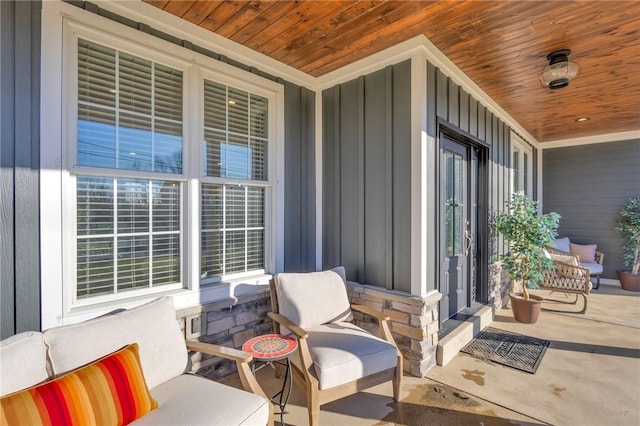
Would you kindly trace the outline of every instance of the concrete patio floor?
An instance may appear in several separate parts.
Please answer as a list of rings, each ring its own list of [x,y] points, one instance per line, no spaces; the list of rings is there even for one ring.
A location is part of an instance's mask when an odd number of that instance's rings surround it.
[[[384,384],[321,407],[320,421],[321,425],[531,425],[535,424],[572,425],[640,425],[640,293],[627,292],[613,286],[603,285],[589,296],[589,305],[586,314],[543,312],[537,324],[527,325],[514,322],[510,309],[498,310],[490,326],[552,341],[534,375],[460,353],[446,366],[433,368],[424,379],[405,375],[400,402],[394,402],[391,397],[391,384]],[[308,425],[305,400],[294,386],[285,417],[285,425]],[[273,370],[266,368],[258,372],[258,379],[267,393],[272,394],[279,390],[280,382],[273,377]],[[581,306],[559,305],[549,301],[543,306],[566,310],[579,310]],[[534,291],[545,298],[563,300],[564,294]],[[238,386],[237,377],[233,375],[223,381]]]

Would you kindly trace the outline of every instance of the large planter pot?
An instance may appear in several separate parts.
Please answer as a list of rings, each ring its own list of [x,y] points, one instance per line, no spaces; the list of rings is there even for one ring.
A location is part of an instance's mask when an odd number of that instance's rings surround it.
[[[521,293],[509,293],[513,315],[515,320],[522,323],[531,324],[536,323],[541,311],[543,298],[538,296],[529,295],[529,300],[524,299]]]
[[[617,271],[618,277],[621,284],[622,289],[627,291],[640,292],[640,275],[636,274],[633,274],[629,271]]]

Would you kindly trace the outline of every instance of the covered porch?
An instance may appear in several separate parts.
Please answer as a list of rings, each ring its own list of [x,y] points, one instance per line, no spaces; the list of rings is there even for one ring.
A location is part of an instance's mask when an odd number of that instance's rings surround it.
[[[423,379],[405,374],[400,402],[393,402],[390,382],[321,407],[321,423],[335,425],[468,425],[477,424],[492,425],[575,424],[594,425],[611,424],[632,426],[640,422],[640,294],[623,291],[616,286],[604,284],[600,291],[590,294],[590,310],[584,315],[544,312],[535,327],[515,322],[510,309],[498,309],[490,326],[551,341],[535,375],[461,353],[445,366],[435,366]],[[285,424],[302,426],[307,420],[305,401],[301,394],[294,392],[286,409]],[[274,378],[272,369],[263,369],[258,376],[266,391],[275,393],[280,387],[280,381]],[[562,295],[550,295],[548,291],[536,290],[535,294],[551,298],[562,298]],[[236,377],[230,375],[222,381],[229,384],[240,385]]]
[[[620,207],[640,190],[640,40],[637,2],[548,3],[544,2],[377,2],[11,1],[1,2],[2,36],[2,336],[78,323],[117,310],[137,306],[164,294],[171,296],[184,337],[236,348],[252,337],[270,332],[268,282],[276,273],[318,271],[345,265],[350,300],[384,312],[404,358],[405,380],[400,403],[390,400],[390,388],[381,386],[323,407],[321,424],[504,423],[638,423],[640,298],[619,290],[615,271],[622,268],[622,238],[612,229]],[[561,214],[560,234],[579,244],[595,244],[606,255],[601,288],[589,295],[589,310],[583,315],[544,312],[537,327],[515,324],[505,306],[508,281],[495,262],[508,249],[503,239],[491,233],[490,214],[503,208],[512,193],[523,193],[540,202],[540,211]],[[444,331],[458,313],[470,308],[484,310],[495,327],[552,341],[536,376],[458,354],[445,366],[437,366],[437,353]],[[552,90],[539,82],[548,52],[568,47],[583,70],[567,88]],[[234,363],[196,354],[192,366],[199,374],[234,384]],[[290,424],[306,423],[303,396],[294,393],[285,421]],[[258,376],[269,394],[276,384],[266,368]]]

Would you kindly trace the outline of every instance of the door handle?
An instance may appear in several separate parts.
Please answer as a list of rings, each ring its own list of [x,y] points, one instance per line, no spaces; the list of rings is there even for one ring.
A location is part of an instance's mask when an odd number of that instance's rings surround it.
[[[465,256],[469,256],[471,247],[472,245],[472,236],[470,231],[468,227],[469,227],[469,222],[467,221],[466,223],[467,227],[465,231],[464,237],[466,242],[465,252]]]

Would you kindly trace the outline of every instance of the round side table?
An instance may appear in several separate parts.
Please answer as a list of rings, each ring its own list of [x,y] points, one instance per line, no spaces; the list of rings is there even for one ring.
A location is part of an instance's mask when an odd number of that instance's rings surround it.
[[[296,339],[280,334],[268,334],[254,337],[245,342],[242,347],[242,350],[252,355],[254,361],[252,368],[254,374],[266,365],[280,364],[286,368],[281,390],[271,397],[271,401],[280,408],[281,425],[284,425],[283,417],[285,413],[285,408],[291,393],[292,387],[291,367],[289,357],[297,350],[298,344]],[[265,364],[256,367],[256,362],[261,362]]]

